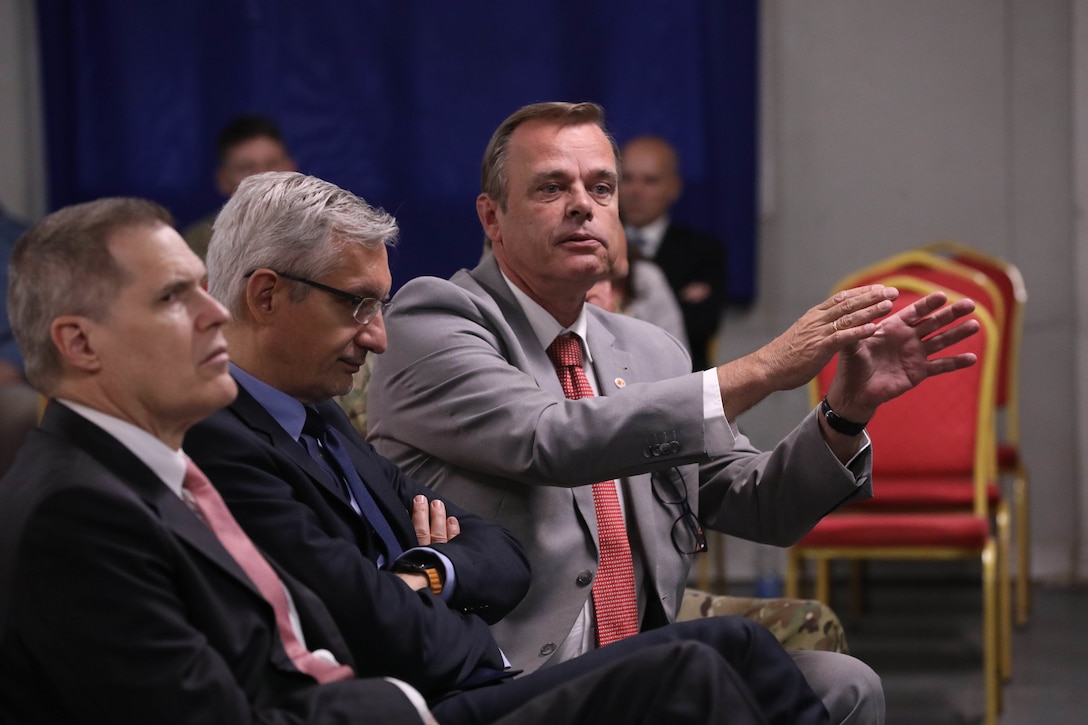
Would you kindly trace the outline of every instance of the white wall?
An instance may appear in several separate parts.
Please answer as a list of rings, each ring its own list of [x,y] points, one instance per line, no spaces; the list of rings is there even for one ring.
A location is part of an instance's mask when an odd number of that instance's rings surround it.
[[[0,204],[12,215],[28,221],[36,220],[45,212],[45,201],[40,104],[34,3],[29,0],[0,0]]]
[[[1075,233],[1072,265],[1074,277],[1074,308],[1077,312],[1074,345],[1077,363],[1072,395],[1077,407],[1076,428],[1080,434],[1075,439],[1079,445],[1088,429],[1088,221],[1084,218],[1088,207],[1088,79],[1088,0],[1075,0],[1073,21],[1074,53],[1073,73],[1074,129],[1074,175]],[[1079,496],[1071,502],[1078,515],[1079,527],[1070,543],[1076,558],[1075,571],[1079,579],[1088,579],[1088,446],[1077,445],[1077,475]]]
[[[1086,462],[1076,452],[1084,429],[1074,391],[1084,387],[1084,359],[1070,343],[1079,327],[1083,346],[1085,300],[1074,297],[1072,94],[1072,9],[1077,0],[766,0],[763,4],[763,199],[759,302],[750,313],[729,315],[723,330],[723,356],[736,357],[767,341],[823,297],[838,278],[855,268],[933,239],[955,239],[1014,261],[1024,274],[1030,297],[1026,315],[1022,372],[1022,443],[1032,479],[1033,569],[1040,579],[1064,581],[1073,574],[1073,545],[1086,519],[1082,491]],[[741,425],[761,444],[771,444],[808,410],[804,390],[770,400],[741,417]],[[730,564],[741,577],[752,557],[741,543],[730,541]]]

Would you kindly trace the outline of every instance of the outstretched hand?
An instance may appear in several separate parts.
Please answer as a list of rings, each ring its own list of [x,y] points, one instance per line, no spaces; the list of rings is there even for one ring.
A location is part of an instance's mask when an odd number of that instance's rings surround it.
[[[878,406],[906,392],[931,376],[963,369],[976,363],[976,356],[972,353],[932,357],[949,347],[978,332],[980,327],[976,320],[963,318],[975,309],[973,301],[964,298],[946,306],[947,296],[944,292],[934,292],[878,323],[873,334],[842,348],[835,377],[828,390],[828,399],[837,414],[849,420],[861,422],[872,418]]]
[[[810,309],[784,332],[762,348],[742,358],[719,366],[717,370],[724,412],[730,421],[775,391],[795,389],[808,383],[842,349],[856,344],[877,331],[875,320],[889,313],[898,294],[896,289],[878,284],[841,291]]]
[[[791,390],[807,384],[839,353],[838,372],[828,392],[829,402],[837,414],[850,421],[863,422],[871,418],[877,406],[909,390],[929,376],[960,369],[976,362],[973,354],[929,358],[979,330],[977,321],[960,319],[974,310],[974,303],[965,299],[948,306],[945,293],[936,292],[882,320],[891,311],[900,291],[892,287],[876,284],[840,291],[809,310],[769,344],[751,354],[718,367],[717,372],[725,417],[732,420],[776,390]]]

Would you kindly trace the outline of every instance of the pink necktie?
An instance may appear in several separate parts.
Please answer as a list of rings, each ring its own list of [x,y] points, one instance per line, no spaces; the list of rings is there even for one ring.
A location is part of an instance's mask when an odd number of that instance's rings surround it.
[[[274,610],[278,629],[283,646],[296,668],[324,683],[354,678],[352,667],[332,663],[317,657],[301,643],[290,623],[288,602],[283,585],[279,577],[235,521],[219,494],[200,470],[191,460],[187,460],[186,473],[183,482],[183,489],[190,494],[199,514],[212,530],[223,546],[245,572]]]
[[[638,616],[632,556],[624,519],[614,480],[594,484],[592,488],[598,527],[599,567],[592,588],[597,627],[597,645],[602,646],[638,633]],[[595,396],[585,374],[580,343],[573,334],[564,334],[556,338],[546,351],[555,366],[565,396],[570,400]]]

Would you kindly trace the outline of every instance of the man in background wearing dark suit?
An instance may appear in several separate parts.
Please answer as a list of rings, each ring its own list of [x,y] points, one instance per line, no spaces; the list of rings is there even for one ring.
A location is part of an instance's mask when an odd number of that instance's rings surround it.
[[[674,223],[668,212],[681,195],[682,183],[676,150],[661,137],[646,135],[632,139],[622,148],[622,178],[619,190],[620,211],[630,244],[645,258],[655,262],[663,271],[680,304],[695,370],[703,370],[716,363],[708,358],[709,345],[717,333],[725,297],[726,273],[726,253],[721,242],[697,230]]]

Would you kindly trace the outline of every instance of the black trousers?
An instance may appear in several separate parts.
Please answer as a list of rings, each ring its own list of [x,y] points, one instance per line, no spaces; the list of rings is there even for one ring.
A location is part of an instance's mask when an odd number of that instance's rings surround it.
[[[715,617],[674,624],[647,632],[516,679],[450,696],[431,708],[440,725],[564,723],[668,723],[678,725],[710,723],[788,725],[823,725],[829,717],[819,698],[811,690],[791,658],[766,628],[741,617]]]

